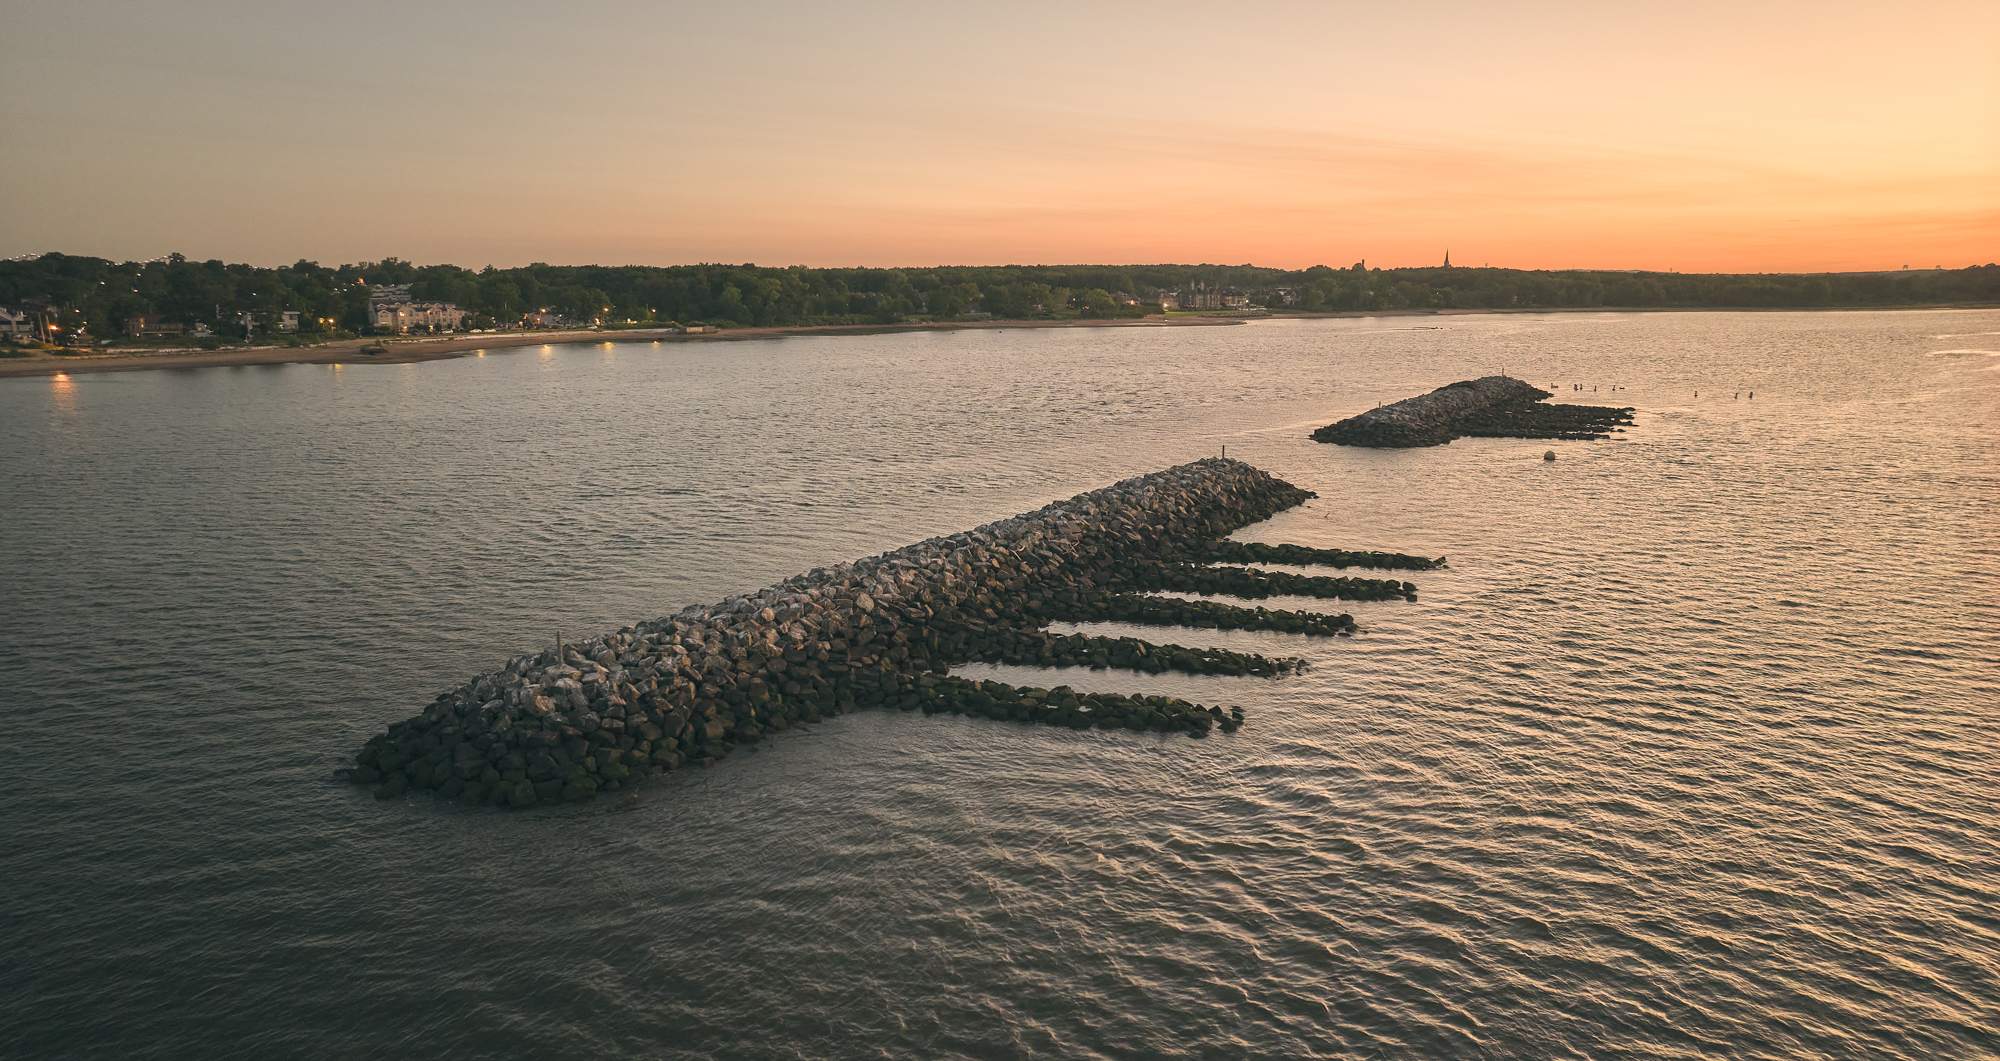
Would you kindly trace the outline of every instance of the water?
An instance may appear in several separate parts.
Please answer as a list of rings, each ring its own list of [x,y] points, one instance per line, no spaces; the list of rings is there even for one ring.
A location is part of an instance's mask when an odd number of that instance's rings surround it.
[[[518,350],[413,366],[269,367],[0,381],[0,708],[8,726],[0,1054],[8,1058],[711,1057],[1973,1058],[2000,1055],[1999,568],[2000,310],[1926,313],[1556,315],[1261,323],[1231,328],[1040,330]],[[1141,636],[1308,657],[1311,670],[1279,681],[969,667],[964,672],[1245,705],[1247,728],[1203,741],[880,712],[845,717],[652,785],[630,814],[604,800],[510,814],[416,798],[381,803],[328,777],[369,734],[504,656],[762,586],[795,572],[968,527],[1222,448],[1322,495],[1240,538],[1450,556],[1450,570],[1416,575],[1421,602],[1343,603],[1369,630],[1353,640],[1147,628]],[[1585,444],[1466,439],[1436,450],[1372,453],[1305,442],[1306,431],[1364,408],[1501,368],[1578,401],[1640,408],[1623,441]]]

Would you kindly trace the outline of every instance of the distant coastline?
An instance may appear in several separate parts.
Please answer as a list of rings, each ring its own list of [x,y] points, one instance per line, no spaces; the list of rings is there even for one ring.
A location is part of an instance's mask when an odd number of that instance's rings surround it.
[[[111,350],[103,353],[53,354],[41,351],[30,357],[0,360],[0,379],[112,372],[285,364],[398,365],[473,356],[484,351],[534,346],[591,343],[709,343],[794,336],[867,335],[907,332],[1029,329],[1167,327],[1213,327],[1276,319],[1346,319],[1396,317],[1447,317],[1486,314],[1745,312],[1749,313],[1943,310],[1993,308],[1994,303],[1947,303],[1897,306],[1699,308],[1594,307],[1475,309],[1395,309],[1309,312],[1293,311],[1106,319],[1047,320],[1043,319],[749,327],[699,334],[684,334],[673,328],[636,328],[498,332],[415,338],[373,337],[343,340],[310,346],[259,346],[206,350],[167,349],[156,353]],[[362,348],[380,344],[387,353],[364,354]]]
[[[421,349],[398,344],[377,358],[398,363],[554,341],[709,341],[799,334],[826,335],[937,328],[1211,325],[1242,317],[1381,316],[1457,312],[1875,309],[2000,304],[2000,264],[1843,274],[1714,274],[1439,266],[1273,269],[1249,264],[931,266],[904,268],[689,264],[660,266],[532,265],[474,270],[448,264],[420,266],[394,258],[329,266],[306,260],[274,268],[180,256],[126,262],[52,252],[0,261],[0,337],[33,339],[39,352],[67,342],[79,371],[116,371],[144,367],[344,361],[359,355],[358,337],[426,337]],[[40,354],[0,359],[0,376],[45,375],[57,370]],[[119,335],[140,340],[148,349],[122,349]]]
[[[39,353],[32,357],[0,360],[0,378],[66,375],[84,373],[281,364],[406,364],[471,356],[483,351],[547,345],[572,345],[582,343],[697,343],[808,335],[882,334],[900,332],[1030,328],[1208,326],[1241,323],[1244,317],[1204,317],[1170,320],[1155,316],[1140,319],[984,321],[974,322],[752,327],[689,335],[670,328],[607,329],[501,332],[417,338],[372,337],[336,341],[314,346],[241,347],[215,350],[166,350],[156,353],[113,351],[67,355]],[[363,354],[363,348],[380,344],[387,353]]]

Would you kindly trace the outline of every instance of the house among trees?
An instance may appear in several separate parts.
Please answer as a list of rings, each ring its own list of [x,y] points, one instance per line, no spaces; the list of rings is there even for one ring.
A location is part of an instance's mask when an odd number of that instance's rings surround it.
[[[127,336],[136,338],[169,337],[179,337],[185,333],[186,327],[183,323],[168,321],[160,314],[148,314],[129,317],[125,322],[124,331]]]
[[[454,303],[435,301],[418,302],[412,299],[409,285],[372,285],[367,303],[367,315],[370,325],[379,330],[392,330],[400,333],[413,330],[438,331],[451,331],[459,329],[467,313]],[[291,318],[292,330],[296,330],[296,313]]]
[[[1197,281],[1180,294],[1180,308],[1190,310],[1218,310],[1224,308],[1224,298],[1221,286]]]
[[[9,312],[8,327],[15,338],[32,338],[47,342],[54,342],[54,332],[51,318],[56,314],[52,298],[45,296],[22,296]]]
[[[35,320],[26,310],[4,307],[0,307],[0,334],[18,340],[32,337],[36,330]]]

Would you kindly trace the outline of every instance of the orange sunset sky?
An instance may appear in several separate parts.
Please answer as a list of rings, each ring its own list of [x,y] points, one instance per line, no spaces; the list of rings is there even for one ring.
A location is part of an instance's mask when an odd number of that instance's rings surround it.
[[[69,0],[10,6],[10,58],[0,99],[0,257],[49,251],[143,260],[169,252],[266,264],[399,258],[461,264],[754,262],[767,265],[1221,262],[1275,265],[1434,265],[1449,247],[1456,265],[1800,272],[1966,266],[2000,259],[2000,3],[1813,3],[1048,4],[507,2],[316,5],[224,0]]]

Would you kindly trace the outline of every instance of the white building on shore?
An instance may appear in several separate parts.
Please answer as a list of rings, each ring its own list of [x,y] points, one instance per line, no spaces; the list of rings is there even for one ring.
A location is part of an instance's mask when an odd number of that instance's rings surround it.
[[[1211,310],[1224,308],[1223,295],[1221,286],[1197,281],[1180,293],[1180,308],[1187,310]]]
[[[36,332],[36,321],[26,310],[0,307],[0,335],[18,339],[32,338]]]
[[[467,313],[454,303],[433,301],[419,302],[411,298],[409,285],[385,285],[372,285],[367,306],[367,315],[372,326],[379,330],[393,330],[400,333],[416,329],[434,331],[454,331],[460,328]]]

